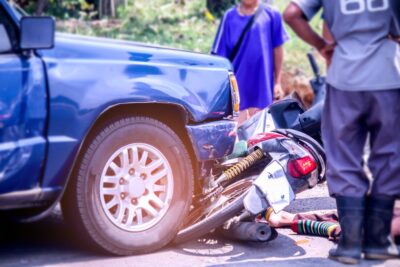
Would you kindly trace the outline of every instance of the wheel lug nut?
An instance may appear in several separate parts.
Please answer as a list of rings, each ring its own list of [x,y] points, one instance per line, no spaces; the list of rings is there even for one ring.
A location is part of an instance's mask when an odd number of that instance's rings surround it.
[[[119,181],[119,182],[121,185],[124,184],[125,181],[122,177]]]
[[[121,193],[120,196],[123,200],[126,196],[125,193]]]
[[[132,175],[134,175],[135,171],[133,168],[129,170],[129,174]]]
[[[136,198],[132,198],[131,201],[132,204],[135,205],[137,204],[137,199]]]

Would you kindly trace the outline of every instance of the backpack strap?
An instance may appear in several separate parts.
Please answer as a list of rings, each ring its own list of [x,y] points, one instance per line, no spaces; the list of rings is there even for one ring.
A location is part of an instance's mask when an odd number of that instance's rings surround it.
[[[264,4],[260,3],[255,13],[249,20],[245,27],[240,35],[240,36],[232,51],[229,56],[229,60],[232,62],[236,56],[243,42],[244,38],[248,32],[251,28],[258,17],[262,12],[263,9],[263,5]]]

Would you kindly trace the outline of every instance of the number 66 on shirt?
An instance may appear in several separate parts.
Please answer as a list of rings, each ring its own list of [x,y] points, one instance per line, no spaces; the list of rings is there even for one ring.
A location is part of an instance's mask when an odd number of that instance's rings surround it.
[[[363,13],[366,9],[370,12],[377,12],[387,10],[389,7],[389,0],[340,0],[340,6],[341,12],[345,15],[349,15]]]

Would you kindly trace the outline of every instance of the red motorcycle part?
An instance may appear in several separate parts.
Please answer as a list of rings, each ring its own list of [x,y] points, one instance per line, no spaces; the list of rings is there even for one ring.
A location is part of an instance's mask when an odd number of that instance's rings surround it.
[[[304,177],[304,176],[309,174],[316,169],[317,165],[314,159],[310,156],[306,156],[301,158],[289,161],[288,164],[288,170],[291,176],[295,178],[299,178]]]
[[[248,147],[252,147],[257,144],[262,142],[268,140],[281,137],[286,137],[283,135],[278,133],[272,132],[267,132],[265,133],[260,133],[250,138],[247,143],[248,145]]]

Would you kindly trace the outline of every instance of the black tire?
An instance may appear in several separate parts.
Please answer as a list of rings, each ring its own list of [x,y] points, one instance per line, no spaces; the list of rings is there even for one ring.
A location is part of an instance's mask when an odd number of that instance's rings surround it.
[[[130,255],[150,252],[159,249],[169,243],[176,235],[185,217],[189,211],[193,189],[193,170],[189,154],[181,140],[175,132],[166,125],[154,119],[146,117],[128,117],[113,120],[106,124],[97,131],[83,153],[75,176],[70,182],[62,202],[63,213],[67,221],[75,226],[80,239],[84,236],[92,247],[94,246],[102,251],[116,255]],[[171,199],[168,203],[165,213],[158,216],[162,219],[155,220],[156,224],[145,229],[133,232],[118,226],[110,218],[101,202],[105,199],[100,192],[101,184],[99,180],[109,161],[110,155],[127,145],[140,143],[149,145],[157,149],[165,158],[172,170],[173,184],[173,191]],[[121,205],[125,218],[127,210],[125,206]],[[128,162],[133,161],[132,156],[128,156]],[[141,216],[149,216],[145,211]],[[114,197],[120,201],[118,197]]]
[[[174,240],[174,244],[179,244],[187,242],[198,238],[208,233],[214,229],[224,224],[228,220],[238,215],[244,208],[243,201],[250,187],[249,187],[240,194],[240,195],[231,202],[221,209],[202,220],[199,221],[181,230],[178,234]],[[241,181],[236,182],[240,183]]]

